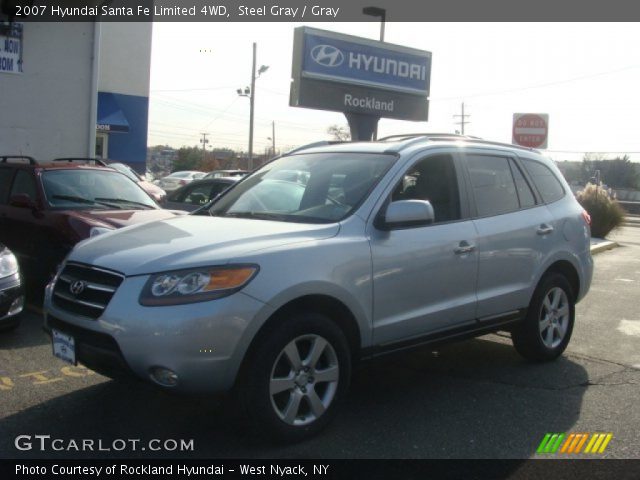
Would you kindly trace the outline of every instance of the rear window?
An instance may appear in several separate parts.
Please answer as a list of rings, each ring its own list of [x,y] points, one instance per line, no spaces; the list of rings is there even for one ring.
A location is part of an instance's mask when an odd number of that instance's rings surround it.
[[[11,181],[13,175],[14,169],[10,168],[0,168],[0,204],[6,204],[7,202]]]
[[[523,159],[523,164],[530,175],[545,203],[549,203],[554,202],[564,197],[565,192],[561,183],[551,170],[545,165],[537,161],[525,159]]]

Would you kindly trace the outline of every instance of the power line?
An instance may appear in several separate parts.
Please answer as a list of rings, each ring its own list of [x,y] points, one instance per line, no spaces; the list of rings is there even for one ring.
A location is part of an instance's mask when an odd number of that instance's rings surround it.
[[[471,116],[468,114],[465,115],[464,102],[462,102],[461,107],[461,114],[455,114],[454,113],[453,118],[460,117],[460,120],[457,122],[453,122],[457,125],[461,125],[461,134],[464,135],[465,133],[465,125],[471,122],[466,120],[466,118]]]

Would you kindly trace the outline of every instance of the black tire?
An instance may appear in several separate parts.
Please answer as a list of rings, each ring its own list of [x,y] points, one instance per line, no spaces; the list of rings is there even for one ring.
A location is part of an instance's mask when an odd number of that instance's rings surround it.
[[[347,392],[351,374],[351,356],[348,343],[342,330],[329,318],[321,314],[309,312],[298,312],[289,314],[260,335],[244,363],[236,391],[247,417],[250,427],[265,438],[283,442],[296,442],[315,435],[328,425],[335,415],[339,404]],[[308,367],[302,366],[298,374],[284,349],[294,343],[302,364],[310,365],[311,352],[317,340],[318,349],[323,348],[319,358],[309,372],[301,371]],[[293,382],[292,386],[271,396],[272,376],[276,381],[287,376],[286,382]],[[289,411],[285,407],[297,404],[300,415],[287,422],[281,415]],[[325,410],[316,417],[311,406],[311,396],[315,399],[321,399]],[[337,365],[337,372],[333,370],[328,374],[337,378],[337,383],[319,379]],[[326,341],[326,346],[317,338]],[[306,342],[309,346],[305,353]],[[310,382],[302,387],[297,383],[304,384]],[[305,418],[305,408],[308,412]]]
[[[567,279],[563,275],[556,273],[549,273],[541,279],[533,295],[524,321],[512,330],[512,338],[513,344],[518,353],[528,360],[542,362],[554,360],[564,352],[571,338],[575,316],[575,296]],[[557,293],[559,300],[558,305],[550,310],[549,306]],[[551,319],[548,324],[544,323],[545,319]],[[566,310],[566,316],[560,314]],[[544,324],[549,326],[543,330]],[[564,297],[560,292],[564,292]]]

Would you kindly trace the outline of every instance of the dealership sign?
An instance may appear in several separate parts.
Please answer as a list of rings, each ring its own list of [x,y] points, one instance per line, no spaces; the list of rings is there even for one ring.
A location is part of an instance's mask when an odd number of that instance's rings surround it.
[[[547,148],[548,138],[549,114],[519,113],[513,114],[512,139],[513,144],[531,148]]]
[[[294,34],[293,80],[291,88],[290,105],[328,110],[369,114],[382,117],[417,120],[427,120],[431,65],[431,52],[305,27],[298,27]]]
[[[22,73],[22,37],[23,25],[20,23],[14,23],[7,25],[0,25],[0,73],[18,74]]]

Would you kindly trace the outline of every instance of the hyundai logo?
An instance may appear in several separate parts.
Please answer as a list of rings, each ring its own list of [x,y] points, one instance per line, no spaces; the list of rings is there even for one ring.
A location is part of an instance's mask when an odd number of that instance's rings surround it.
[[[86,286],[86,285],[85,281],[77,280],[70,284],[69,289],[69,291],[73,294],[77,296],[83,292]]]
[[[344,54],[336,47],[329,45],[316,45],[311,51],[311,58],[320,65],[328,67],[337,67],[343,63],[344,59]]]

